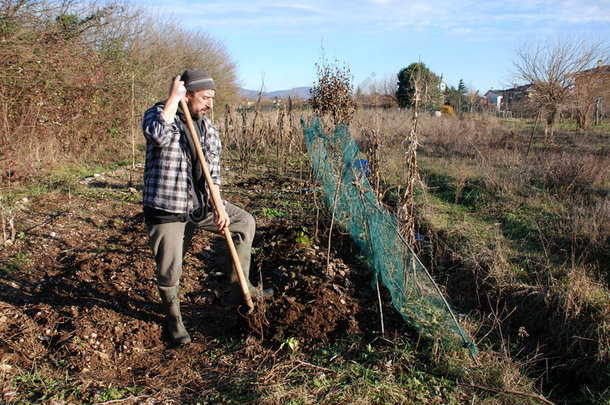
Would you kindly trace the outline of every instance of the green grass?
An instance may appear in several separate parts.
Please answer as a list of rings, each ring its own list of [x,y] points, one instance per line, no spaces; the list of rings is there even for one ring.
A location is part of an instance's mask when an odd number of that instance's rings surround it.
[[[225,372],[219,382],[200,393],[190,390],[188,399],[191,403],[210,404],[238,404],[249,403],[272,404],[327,404],[348,403],[371,404],[461,404],[476,398],[490,404],[530,404],[535,402],[505,394],[490,393],[485,391],[473,392],[471,388],[462,386],[458,381],[474,379],[500,391],[509,379],[511,389],[527,391],[528,380],[520,376],[518,381],[512,382],[517,375],[507,374],[507,369],[496,359],[480,359],[486,363],[474,368],[462,357],[446,357],[435,355],[429,347],[403,337],[396,337],[392,340],[382,337],[366,340],[360,335],[349,335],[344,338],[302,350],[298,344],[280,346],[276,351],[258,348],[265,351],[264,361],[245,373],[237,371],[239,362],[244,360],[243,353],[252,342],[218,339],[210,342],[209,356],[204,359],[193,359],[192,367],[214,367],[219,364]],[[22,372],[2,381],[6,392],[14,393],[9,402],[25,404],[58,402],[91,404],[125,400],[145,394],[147,388],[138,385],[120,386],[100,383],[93,385],[72,375],[61,365],[53,368],[49,366],[28,372]],[[491,352],[484,352],[482,356],[489,356]]]
[[[93,175],[93,174],[102,172],[108,169],[98,164],[87,164],[79,162],[80,163],[74,163],[59,165],[52,169],[48,177],[49,188],[53,189],[61,187],[65,188],[69,187],[73,188],[77,186],[78,182],[85,178]]]
[[[64,381],[59,380],[52,377],[46,376],[40,372],[36,371],[32,373],[24,373],[16,376],[13,381],[18,391],[23,393],[22,397],[25,403],[33,403],[54,400],[66,400],[66,395]]]
[[[17,253],[0,266],[0,275],[5,274],[17,273],[22,271],[29,264],[29,260],[27,255],[22,253]]]
[[[261,214],[265,216],[268,219],[281,218],[285,216],[285,214],[282,210],[274,208],[268,208],[266,207],[261,210]]]
[[[111,385],[107,387],[99,387],[94,389],[84,390],[84,382],[71,376],[68,372],[35,370],[21,373],[11,379],[10,386],[14,395],[4,398],[10,398],[9,403],[31,404],[40,403],[83,403],[88,404],[121,400],[129,397],[141,395],[143,389],[135,386],[121,387]]]
[[[448,164],[441,160],[424,157],[420,160],[420,174],[427,187],[425,195],[416,192],[416,200],[420,206],[429,205],[426,209],[432,222],[430,227],[443,231],[449,243],[459,250],[460,243],[472,250],[492,250],[501,241],[505,256],[521,281],[535,282],[536,272],[531,263],[531,259],[542,258],[556,264],[565,263],[566,257],[563,248],[569,247],[572,240],[564,239],[558,232],[558,224],[564,220],[558,212],[571,212],[573,206],[567,199],[561,200],[554,197],[545,189],[534,189],[516,193],[500,188],[488,189],[482,175],[471,169],[466,169],[466,173],[456,170],[457,164]],[[584,239],[586,235],[574,235],[575,240]],[[457,243],[450,243],[455,236]],[[557,246],[561,249],[548,249]]]
[[[455,173],[449,173],[449,169],[444,169],[430,165],[426,165],[427,161],[423,161],[420,167],[420,175],[425,181],[428,192],[445,201],[448,203],[458,205],[471,212],[479,211],[489,204],[494,197],[494,193],[486,188],[482,180],[482,176],[457,178]]]
[[[407,341],[402,345],[382,339],[366,342],[359,335],[319,347],[310,353],[288,352],[282,361],[290,366],[282,369],[268,384],[261,387],[261,403],[273,403],[277,399],[282,398],[283,403],[322,403],[326,404],[345,403],[380,404],[411,403],[436,403],[459,404],[456,385],[452,380],[430,372]]]
[[[79,195],[95,200],[101,195],[104,197],[136,203],[141,201],[141,187],[137,186],[137,193],[127,193],[122,190],[108,188],[99,190],[82,183],[83,180],[95,174],[113,170],[120,167],[127,167],[121,162],[115,162],[104,166],[100,164],[86,164],[77,162],[62,164],[55,167],[46,175],[44,180],[35,180],[28,182],[24,182],[17,184],[11,184],[10,187],[3,187],[0,197],[5,209],[9,209],[25,197],[29,198],[42,195],[54,191],[69,192],[70,194]]]

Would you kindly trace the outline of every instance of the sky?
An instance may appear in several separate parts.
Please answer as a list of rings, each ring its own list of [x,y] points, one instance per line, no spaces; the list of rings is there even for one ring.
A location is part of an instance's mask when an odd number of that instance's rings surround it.
[[[371,82],[395,81],[397,73],[411,63],[421,61],[437,75],[443,75],[448,86],[458,87],[460,79],[470,88],[484,94],[487,90],[512,87],[516,49],[523,44],[555,38],[584,37],[607,42],[610,38],[610,0],[342,0],[324,1],[320,0],[294,1],[266,0],[144,1],[134,0],[159,15],[170,15],[186,29],[204,32],[223,43],[236,65],[240,86],[247,89],[273,91],[313,85],[317,80],[315,64],[324,56],[327,61],[348,67],[353,75],[354,88],[368,89]]]

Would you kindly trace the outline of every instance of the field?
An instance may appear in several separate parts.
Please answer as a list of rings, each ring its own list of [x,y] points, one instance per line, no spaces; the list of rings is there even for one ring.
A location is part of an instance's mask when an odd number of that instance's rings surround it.
[[[417,334],[393,309],[386,289],[371,288],[372,271],[343,230],[334,226],[328,251],[330,214],[322,202],[303,144],[298,111],[220,113],[214,118],[225,137],[223,197],[249,210],[257,219],[253,277],[276,290],[276,297],[256,309],[256,320],[245,318],[243,308],[222,305],[224,240],[215,235],[198,233],[186,261],[183,279],[183,315],[194,342],[184,348],[168,348],[162,326],[161,308],[154,281],[154,262],[148,249],[140,203],[143,148],[139,137],[133,168],[129,156],[94,167],[81,162],[58,166],[37,181],[4,183],[2,189],[4,239],[10,240],[0,251],[0,372],[4,403],[377,403],[450,404],[609,403],[610,353],[610,306],[608,265],[610,248],[610,131],[606,126],[583,133],[564,125],[552,141],[543,139],[527,120],[501,120],[487,115],[467,115],[455,119],[420,117],[418,157],[420,179],[415,194],[416,228],[425,243],[415,246],[480,350],[475,360],[463,352],[446,352]],[[350,128],[365,155],[376,146],[381,157],[373,165],[385,206],[395,210],[404,188],[404,141],[410,129],[410,114],[379,110],[359,110]]]

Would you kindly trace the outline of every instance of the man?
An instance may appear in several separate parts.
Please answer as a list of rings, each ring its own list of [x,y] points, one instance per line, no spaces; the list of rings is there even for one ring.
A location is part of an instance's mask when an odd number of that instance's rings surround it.
[[[167,330],[171,342],[178,345],[190,343],[191,339],[182,322],[179,300],[179,282],[181,277],[183,257],[190,247],[195,228],[218,232],[228,225],[252,298],[267,298],[273,294],[273,289],[258,291],[248,280],[250,267],[251,247],[255,231],[255,221],[251,214],[223,200],[223,206],[215,206],[199,162],[191,136],[198,136],[216,191],[220,190],[220,155],[222,146],[217,129],[205,114],[212,110],[215,93],[215,82],[204,69],[190,69],[173,79],[168,99],[158,103],[146,111],[143,121],[143,132],[146,139],[146,158],[144,175],[143,203],[149,242],[156,261],[158,288],[166,314]],[[226,272],[231,288],[230,298],[234,300],[242,294],[235,268],[229,265]],[[197,133],[190,134],[184,113],[180,106],[180,101],[184,96]]]

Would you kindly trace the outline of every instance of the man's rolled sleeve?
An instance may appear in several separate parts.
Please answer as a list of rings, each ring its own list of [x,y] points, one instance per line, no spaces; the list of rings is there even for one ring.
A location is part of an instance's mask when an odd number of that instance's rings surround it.
[[[175,135],[179,133],[178,125],[174,122],[170,123],[166,121],[163,112],[163,106],[156,106],[146,111],[143,120],[143,134],[151,143],[157,147],[163,147],[167,146]]]

